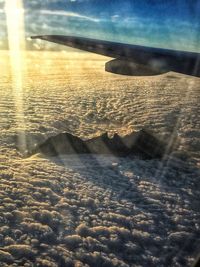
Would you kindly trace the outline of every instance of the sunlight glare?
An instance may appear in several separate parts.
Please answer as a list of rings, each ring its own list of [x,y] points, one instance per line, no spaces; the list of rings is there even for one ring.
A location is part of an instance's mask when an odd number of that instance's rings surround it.
[[[25,65],[24,55],[25,47],[24,21],[24,17],[23,0],[5,0],[5,7],[7,26],[8,42],[11,71],[12,86],[16,109],[16,125],[18,132],[18,138],[19,144],[18,144],[20,151],[26,151],[26,143],[24,130],[25,126],[24,114],[23,105],[23,81]]]

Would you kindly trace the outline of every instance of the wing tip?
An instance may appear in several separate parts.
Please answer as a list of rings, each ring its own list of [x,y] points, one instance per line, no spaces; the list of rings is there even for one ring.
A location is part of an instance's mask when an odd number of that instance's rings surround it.
[[[31,39],[44,39],[48,36],[44,35],[38,35],[34,36],[30,36]]]
[[[43,36],[30,36],[31,39],[39,39]]]

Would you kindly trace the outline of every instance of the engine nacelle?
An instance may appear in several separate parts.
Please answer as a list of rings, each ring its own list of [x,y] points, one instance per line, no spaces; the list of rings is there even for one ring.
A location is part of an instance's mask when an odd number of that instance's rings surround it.
[[[169,70],[161,66],[158,66],[158,64],[153,64],[149,65],[139,64],[132,61],[127,60],[122,58],[117,58],[110,61],[105,64],[105,71],[117,74],[133,76],[149,76],[162,74],[168,72]]]

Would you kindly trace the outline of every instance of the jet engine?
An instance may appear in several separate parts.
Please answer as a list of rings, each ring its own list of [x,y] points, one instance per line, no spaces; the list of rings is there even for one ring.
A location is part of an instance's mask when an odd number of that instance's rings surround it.
[[[132,61],[128,60],[124,58],[117,58],[110,61],[105,64],[105,71],[117,74],[133,76],[149,76],[162,74],[168,72],[169,70],[165,68],[159,66],[155,64],[147,65],[136,63]]]

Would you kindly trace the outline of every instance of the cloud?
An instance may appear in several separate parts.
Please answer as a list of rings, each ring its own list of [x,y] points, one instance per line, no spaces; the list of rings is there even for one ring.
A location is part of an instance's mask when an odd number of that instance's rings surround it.
[[[54,158],[34,157],[27,159],[22,159],[15,149],[15,134],[18,130],[15,123],[15,109],[10,82],[10,73],[5,72],[5,67],[2,67],[2,89],[8,84],[7,89],[1,91],[2,113],[0,123],[2,130],[0,162],[0,184],[0,261],[2,266],[23,266],[24,262],[29,266],[103,266],[189,266],[198,247],[197,238],[199,234],[198,226],[197,199],[199,192],[197,177],[198,172],[191,171],[192,163],[179,162],[172,159],[162,164],[156,161],[144,161],[137,159],[101,157],[93,158],[85,155],[78,157]],[[52,135],[68,130],[82,138],[91,138],[107,130],[111,133],[138,129],[146,123],[167,136],[179,117],[179,111],[184,105],[184,117],[178,130],[182,137],[182,147],[198,139],[199,120],[195,115],[198,109],[198,88],[195,81],[177,74],[148,78],[112,77],[103,70],[104,63],[107,59],[92,55],[75,53],[28,52],[26,61],[28,69],[25,76],[24,101],[27,134],[34,143]],[[2,51],[2,66],[6,66],[7,52]],[[93,114],[90,121],[84,115]],[[36,21],[39,26],[43,22],[41,18]],[[187,92],[192,98],[182,97]],[[167,105],[163,105],[167,98]],[[188,246],[185,242],[192,242]]]
[[[77,13],[65,11],[59,10],[61,11],[55,10],[57,11],[47,10],[41,10],[40,13],[46,15],[64,16],[78,18],[94,22],[97,22],[101,21],[97,18],[95,18],[87,16],[82,15]]]

